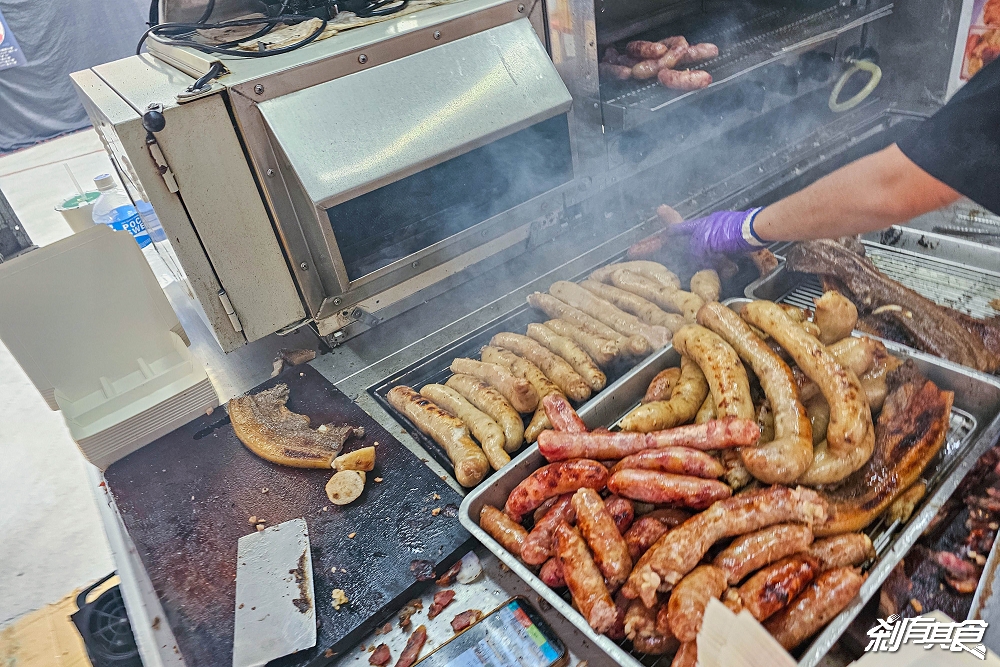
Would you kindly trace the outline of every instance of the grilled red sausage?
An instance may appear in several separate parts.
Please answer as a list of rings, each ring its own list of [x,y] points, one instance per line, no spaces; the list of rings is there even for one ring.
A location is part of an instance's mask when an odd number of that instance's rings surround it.
[[[551,464],[541,467],[526,478],[511,492],[505,505],[505,511],[515,522],[520,522],[526,514],[537,507],[548,498],[565,493],[574,492],[581,488],[602,489],[606,484],[608,475],[607,468],[596,460],[576,459]]]
[[[576,514],[571,503],[572,493],[560,495],[553,506],[536,522],[534,527],[525,539],[521,553],[521,557],[526,563],[536,565],[546,562],[553,554],[553,535],[556,528],[562,520],[572,524],[576,522]]]
[[[716,480],[708,480],[692,476],[676,475],[649,470],[624,469],[616,472],[608,478],[608,488],[614,493],[635,500],[657,504],[668,504],[696,509],[703,509],[715,502],[730,497],[732,492],[729,486]]]

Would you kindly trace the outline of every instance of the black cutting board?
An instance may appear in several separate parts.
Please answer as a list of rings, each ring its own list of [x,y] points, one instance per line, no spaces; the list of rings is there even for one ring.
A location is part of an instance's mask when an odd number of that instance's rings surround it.
[[[251,394],[284,381],[290,388],[289,410],[309,416],[313,425],[348,423],[365,428],[365,439],[348,441],[345,452],[377,443],[375,469],[369,473],[364,494],[350,505],[339,507],[329,502],[323,487],[333,472],[282,467],[259,458],[240,443],[223,408],[183,426],[110,466],[104,475],[129,534],[148,573],[188,667],[227,667],[232,664],[237,544],[240,537],[256,530],[247,520],[253,515],[272,525],[301,516],[307,520],[312,550],[318,630],[317,647],[280,660],[281,665],[324,664],[330,656],[350,648],[428,584],[415,573],[430,563],[439,575],[470,546],[471,537],[460,525],[456,513],[462,498],[424,463],[310,366],[297,366],[255,388]],[[330,603],[332,589],[343,589],[351,602],[336,611]]]

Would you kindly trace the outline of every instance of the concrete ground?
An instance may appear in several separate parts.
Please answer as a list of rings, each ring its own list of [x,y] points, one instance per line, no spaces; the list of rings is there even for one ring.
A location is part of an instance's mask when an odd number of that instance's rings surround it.
[[[62,599],[69,591],[86,586],[115,569],[85,472],[86,463],[71,438],[60,413],[51,411],[6,348],[0,342],[0,536],[0,628],[34,610]],[[54,207],[76,192],[63,164],[68,164],[83,188],[93,190],[93,176],[114,171],[95,131],[86,130],[8,155],[0,156],[0,186],[33,242],[44,246],[71,234],[71,230]]]

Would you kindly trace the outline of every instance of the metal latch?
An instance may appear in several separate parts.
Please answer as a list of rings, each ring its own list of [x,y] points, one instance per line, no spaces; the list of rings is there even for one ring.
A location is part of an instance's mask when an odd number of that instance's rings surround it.
[[[148,150],[157,169],[171,193],[179,193],[179,188],[175,178],[156,140],[154,134],[164,129],[166,122],[162,112],[162,103],[151,103],[142,117],[143,128],[147,130],[146,143]]]
[[[227,294],[224,289],[220,289],[218,293],[219,299],[223,306],[225,311],[229,318],[236,332],[243,332],[243,327]]]

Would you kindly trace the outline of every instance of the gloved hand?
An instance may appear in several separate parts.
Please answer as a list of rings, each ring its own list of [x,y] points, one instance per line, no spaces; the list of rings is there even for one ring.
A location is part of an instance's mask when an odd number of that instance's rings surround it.
[[[764,246],[765,242],[758,238],[753,230],[753,220],[763,207],[759,207],[746,211],[718,211],[705,217],[674,224],[669,228],[670,234],[690,234],[690,250],[697,260],[704,260],[718,254],[742,254],[754,251]]]

